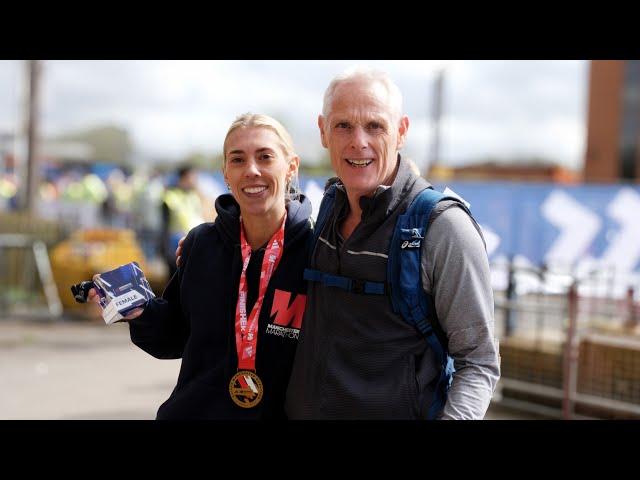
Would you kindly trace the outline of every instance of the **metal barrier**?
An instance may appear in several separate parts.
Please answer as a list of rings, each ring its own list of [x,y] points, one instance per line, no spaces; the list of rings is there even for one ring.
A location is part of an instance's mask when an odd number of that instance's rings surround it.
[[[606,270],[579,279],[564,273],[552,272],[543,268],[523,267],[507,264],[509,281],[506,290],[495,292],[496,334],[500,341],[502,374],[495,401],[516,408],[555,418],[640,418],[640,306],[635,299],[636,288],[628,286],[626,298],[612,297]],[[538,288],[519,293],[518,281],[526,281],[527,276],[538,280]]]
[[[32,316],[38,313],[31,301],[36,293],[41,287],[46,303],[46,310],[49,316],[58,318],[62,315],[63,308],[53,276],[47,248],[43,241],[24,234],[0,234],[0,293],[0,314],[14,314],[21,313],[17,307],[21,302],[29,307],[26,313]],[[39,286],[35,278],[36,272],[38,276]]]

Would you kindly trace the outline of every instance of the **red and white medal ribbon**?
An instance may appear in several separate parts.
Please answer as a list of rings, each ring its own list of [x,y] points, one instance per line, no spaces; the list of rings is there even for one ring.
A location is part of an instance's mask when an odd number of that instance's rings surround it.
[[[256,353],[258,336],[259,316],[267,287],[273,272],[277,267],[283,253],[284,235],[284,229],[286,218],[286,212],[281,226],[270,239],[265,251],[261,269],[258,297],[250,313],[247,318],[246,306],[248,290],[246,272],[251,256],[251,247],[246,240],[242,219],[240,219],[240,235],[243,266],[240,278],[235,327],[237,352],[238,356],[238,369],[255,371]]]

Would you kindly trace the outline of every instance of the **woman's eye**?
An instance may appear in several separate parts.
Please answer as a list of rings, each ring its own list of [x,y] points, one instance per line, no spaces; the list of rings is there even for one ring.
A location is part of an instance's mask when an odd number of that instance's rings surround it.
[[[235,164],[243,162],[241,157],[234,157],[229,160],[229,163],[233,163]]]

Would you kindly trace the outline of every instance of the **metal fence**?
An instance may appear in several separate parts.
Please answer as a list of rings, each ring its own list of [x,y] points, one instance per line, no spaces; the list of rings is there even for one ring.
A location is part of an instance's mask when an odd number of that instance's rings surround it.
[[[507,289],[495,293],[496,334],[500,341],[501,365],[502,374],[495,400],[509,406],[556,418],[640,418],[640,305],[636,298],[638,285],[628,284],[625,296],[613,295],[613,285],[626,280],[618,278],[612,280],[611,271],[603,269],[581,278],[543,268],[517,266],[512,264],[491,266],[494,273],[500,270],[508,276]],[[528,288],[519,288],[524,283]]]
[[[63,238],[65,231],[60,224],[44,220],[25,214],[0,212],[0,318],[4,316],[28,315],[32,317],[44,316],[50,318],[62,315],[62,308],[52,273],[47,250]]]

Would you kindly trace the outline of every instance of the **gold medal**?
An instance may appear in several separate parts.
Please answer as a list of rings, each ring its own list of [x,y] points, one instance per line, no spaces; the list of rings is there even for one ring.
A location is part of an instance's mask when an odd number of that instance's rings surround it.
[[[254,372],[247,370],[240,370],[231,379],[229,383],[229,390],[231,398],[237,405],[243,408],[250,408],[254,407],[261,401],[263,394],[263,385],[259,377]]]

